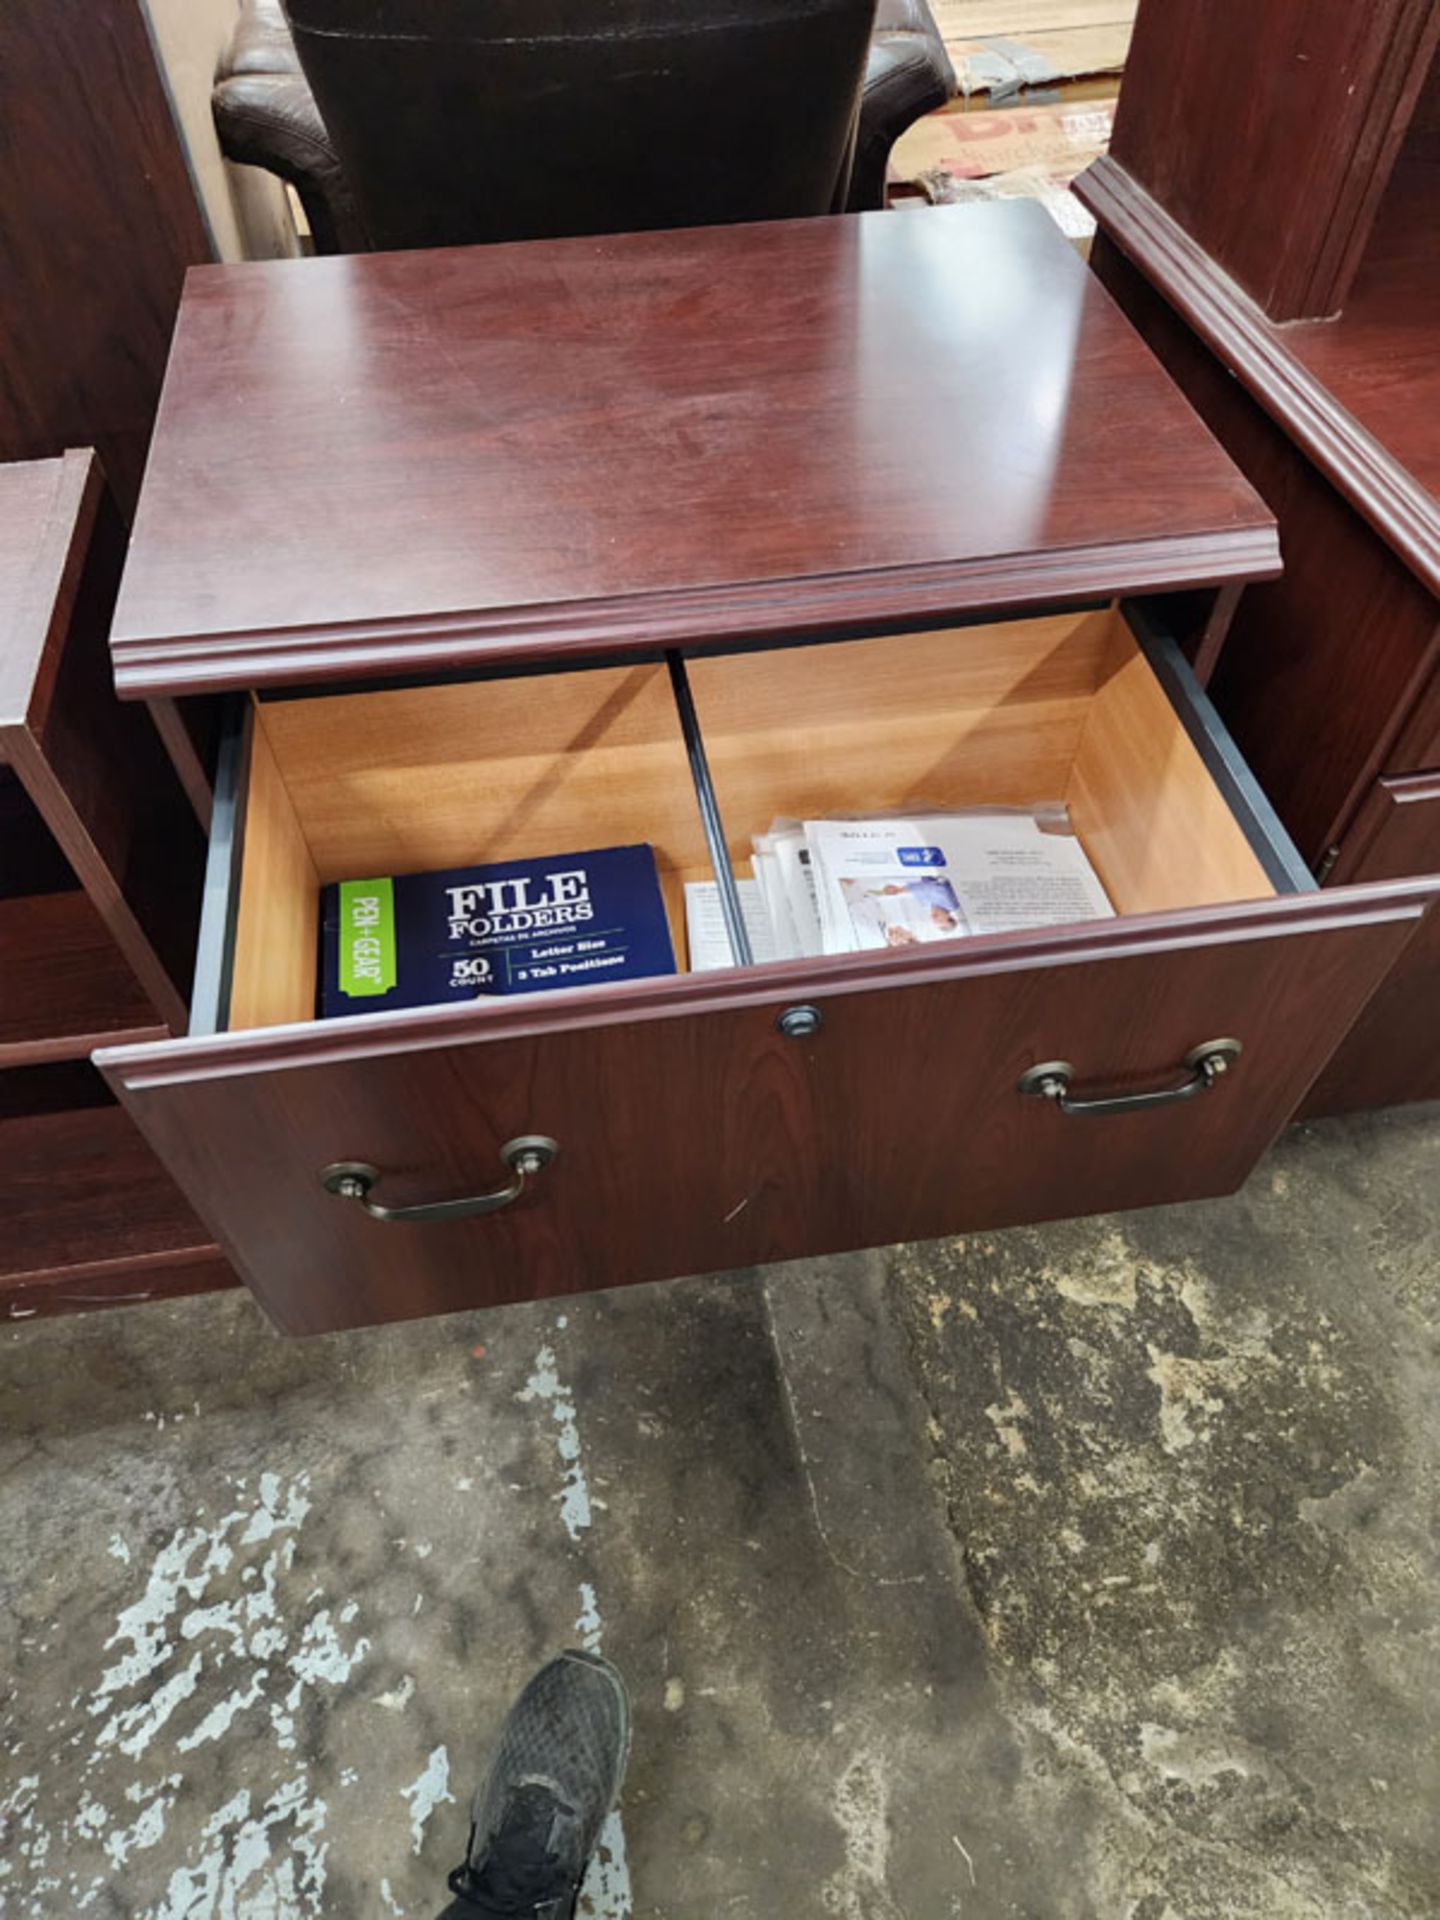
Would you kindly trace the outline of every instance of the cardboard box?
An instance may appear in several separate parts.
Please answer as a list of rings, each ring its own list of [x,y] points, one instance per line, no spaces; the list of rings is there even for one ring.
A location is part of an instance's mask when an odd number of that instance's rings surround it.
[[[936,0],[933,9],[956,71],[961,105],[968,107],[1000,106],[1063,88],[1069,100],[1080,91],[1114,95],[1126,59],[1134,24],[1137,0]]]
[[[932,173],[977,180],[1022,169],[1036,169],[1058,184],[1067,185],[1108,147],[1114,119],[1113,100],[978,112],[929,115],[909,128],[892,150],[890,171],[894,180],[923,182]]]
[[[901,195],[922,196],[927,203],[943,204],[972,199],[1032,198],[1043,204],[1065,234],[1085,253],[1095,230],[1094,219],[1069,190],[1071,181],[1107,148],[1113,123],[1114,101],[933,115],[915,124],[897,143],[891,157],[891,176]]]

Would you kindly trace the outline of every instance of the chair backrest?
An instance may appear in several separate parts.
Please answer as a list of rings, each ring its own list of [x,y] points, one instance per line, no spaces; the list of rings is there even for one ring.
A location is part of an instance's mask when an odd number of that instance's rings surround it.
[[[403,247],[570,235],[823,213],[844,204],[876,0],[284,0],[300,59],[370,235],[377,247]]]

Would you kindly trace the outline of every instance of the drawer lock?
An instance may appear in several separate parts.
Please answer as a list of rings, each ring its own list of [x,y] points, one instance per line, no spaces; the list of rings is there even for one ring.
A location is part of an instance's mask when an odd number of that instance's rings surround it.
[[[422,1224],[449,1221],[496,1212],[520,1198],[529,1180],[550,1165],[560,1151],[557,1143],[547,1136],[521,1136],[508,1142],[501,1150],[501,1159],[513,1175],[507,1185],[494,1191],[447,1200],[391,1208],[370,1197],[382,1174],[371,1164],[359,1162],[337,1162],[325,1168],[320,1176],[322,1186],[337,1197],[359,1203],[372,1218],[385,1223]]]
[[[1231,1069],[1243,1050],[1240,1042],[1232,1038],[1221,1038],[1195,1046],[1186,1054],[1183,1064],[1189,1073],[1179,1084],[1146,1092],[1074,1097],[1069,1091],[1076,1069],[1067,1061],[1046,1062],[1029,1068],[1018,1081],[1019,1093],[1051,1101],[1060,1112],[1078,1116],[1135,1112],[1185,1101],[1207,1092]]]

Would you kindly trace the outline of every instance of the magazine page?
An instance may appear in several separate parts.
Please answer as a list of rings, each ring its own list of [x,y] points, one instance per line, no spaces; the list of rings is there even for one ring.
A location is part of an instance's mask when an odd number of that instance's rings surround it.
[[[1114,911],[1077,837],[1070,831],[1063,807],[1030,810],[980,810],[902,818],[805,822],[814,863],[826,952],[901,948],[969,934],[994,933],[1112,916]]]
[[[689,969],[698,972],[726,968],[735,964],[717,882],[686,882],[685,893]],[[760,964],[778,958],[770,920],[756,879],[738,879],[736,885],[754,962]]]
[[[771,931],[776,957],[786,959],[802,957],[805,951],[795,927],[777,855],[766,848],[769,836],[755,836],[752,869],[758,888],[760,903]]]
[[[812,856],[804,825],[799,822],[776,821],[767,836],[760,836],[760,840],[773,850],[797,957],[817,955],[825,951],[817,886],[812,867]]]

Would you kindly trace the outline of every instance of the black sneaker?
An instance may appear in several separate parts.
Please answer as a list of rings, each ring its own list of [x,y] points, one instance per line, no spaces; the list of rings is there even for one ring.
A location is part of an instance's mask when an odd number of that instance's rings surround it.
[[[595,1654],[568,1650],[534,1675],[507,1715],[489,1772],[475,1799],[467,1861],[449,1877],[456,1899],[440,1920],[572,1920],[581,1884],[603,1822],[619,1795],[629,1750],[629,1703],[623,1679],[614,1667]]]

